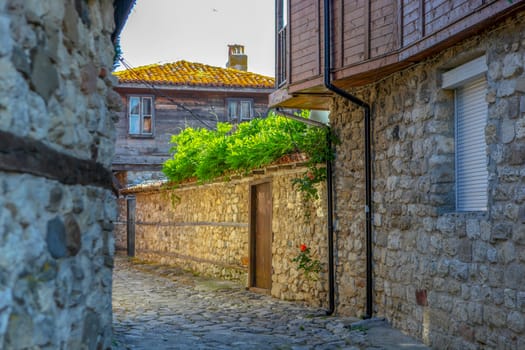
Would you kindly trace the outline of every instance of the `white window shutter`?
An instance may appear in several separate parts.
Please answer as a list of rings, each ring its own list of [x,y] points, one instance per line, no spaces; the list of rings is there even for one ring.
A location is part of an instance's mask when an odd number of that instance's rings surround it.
[[[485,77],[470,82],[456,89],[456,211],[487,211],[488,189],[488,177],[485,132],[488,108],[485,98],[487,89]]]

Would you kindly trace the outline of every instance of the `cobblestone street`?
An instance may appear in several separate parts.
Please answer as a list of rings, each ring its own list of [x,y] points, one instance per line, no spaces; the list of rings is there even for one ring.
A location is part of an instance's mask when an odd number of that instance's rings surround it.
[[[247,291],[241,286],[231,282],[208,279],[192,275],[178,268],[146,264],[117,255],[115,262],[113,285],[114,336],[113,349],[295,349],[427,349],[422,344],[388,327],[385,322],[378,320],[365,322],[345,317],[327,317],[324,310],[307,307],[297,303],[283,301]]]

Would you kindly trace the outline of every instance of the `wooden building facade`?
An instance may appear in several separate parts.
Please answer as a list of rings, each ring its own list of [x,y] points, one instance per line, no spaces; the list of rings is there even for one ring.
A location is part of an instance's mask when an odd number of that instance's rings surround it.
[[[258,117],[265,117],[268,109],[268,96],[274,89],[274,79],[269,77],[235,69],[215,67],[184,61],[179,61],[174,63],[147,66],[130,69],[115,73],[120,82],[115,89],[121,96],[124,108],[117,124],[117,136],[115,157],[113,163],[113,169],[121,183],[138,182],[159,175],[163,162],[170,157],[171,136],[177,134],[186,127],[215,129],[217,122],[227,122],[238,123]],[[137,174],[137,178],[132,180],[131,174]],[[126,173],[131,177],[126,180]]]
[[[457,43],[490,26],[523,7],[523,1],[495,0],[397,0],[393,1],[375,0],[332,0],[331,4],[330,21],[331,70],[333,84],[344,89],[361,86],[377,81],[390,74],[410,66]],[[293,108],[328,109],[331,94],[324,86],[324,0],[276,0],[276,66],[278,91],[271,96],[270,105]]]

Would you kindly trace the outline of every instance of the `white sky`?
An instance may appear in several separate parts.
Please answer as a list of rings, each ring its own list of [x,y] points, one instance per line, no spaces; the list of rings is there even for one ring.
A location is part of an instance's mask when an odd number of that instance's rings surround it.
[[[124,59],[134,67],[150,64],[174,62],[182,59],[224,68],[227,61],[227,44],[240,44],[245,46],[245,53],[248,57],[248,71],[274,77],[274,52],[274,12],[275,0],[138,0],[121,34],[121,47]],[[117,69],[123,69],[122,65]]]

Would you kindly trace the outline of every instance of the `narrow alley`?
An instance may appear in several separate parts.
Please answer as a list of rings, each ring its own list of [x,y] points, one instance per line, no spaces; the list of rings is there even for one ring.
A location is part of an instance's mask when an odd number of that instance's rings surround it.
[[[148,264],[117,255],[115,262],[113,288],[113,349],[296,349],[427,349],[424,345],[390,328],[382,321],[364,322],[354,318],[326,316],[324,310],[303,306],[299,304],[275,299],[268,296],[247,291],[241,286],[231,282],[209,279],[193,275],[178,268]]]

